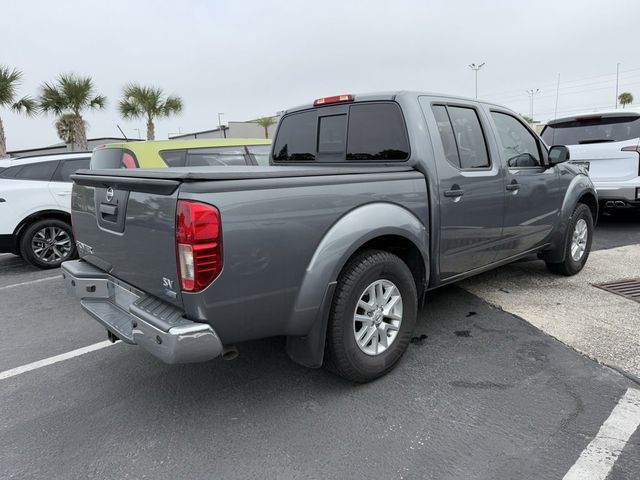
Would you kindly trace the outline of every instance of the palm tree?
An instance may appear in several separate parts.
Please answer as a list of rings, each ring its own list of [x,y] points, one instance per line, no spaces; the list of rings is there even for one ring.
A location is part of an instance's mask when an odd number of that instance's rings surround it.
[[[265,139],[269,139],[268,132],[268,128],[275,124],[276,124],[276,120],[272,117],[262,117],[255,120],[255,124],[256,123],[264,128]]]
[[[631,93],[627,92],[623,92],[618,96],[618,100],[624,109],[627,104],[629,104],[633,103],[634,99],[633,95]]]
[[[147,140],[154,140],[155,136],[155,129],[154,120],[157,118],[165,118],[181,112],[183,108],[183,103],[181,98],[173,95],[165,96],[161,88],[130,83],[124,87],[122,99],[119,104],[119,110],[121,114],[125,119],[139,118],[146,117],[147,127]]]
[[[75,136],[76,132],[75,125],[75,118],[74,114],[70,113],[65,113],[58,118],[54,124],[57,133],[59,138],[66,144],[71,146],[71,150],[74,150],[75,146]],[[83,121],[85,129],[85,131],[88,125],[86,121]]]
[[[96,94],[93,80],[89,77],[83,77],[72,74],[62,74],[52,83],[43,83],[40,99],[40,108],[47,113],[52,113],[60,118],[64,114],[68,115],[67,120],[73,129],[71,149],[87,150],[86,123],[81,115],[86,109],[96,110],[103,109],[106,105],[106,96]]]
[[[0,107],[8,108],[18,113],[23,112],[29,115],[35,115],[38,111],[37,102],[32,98],[28,96],[16,99],[16,89],[19,84],[23,74],[22,72],[8,67],[0,65]],[[6,157],[6,139],[3,124],[0,117],[0,158]]]

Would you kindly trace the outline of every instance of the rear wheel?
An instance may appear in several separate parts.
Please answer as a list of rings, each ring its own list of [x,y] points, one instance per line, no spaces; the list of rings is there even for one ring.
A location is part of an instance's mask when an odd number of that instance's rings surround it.
[[[546,263],[548,269],[554,273],[567,276],[571,276],[580,272],[586,263],[590,252],[593,234],[593,219],[591,211],[587,205],[583,204],[578,204],[573,213],[567,232],[565,240],[565,258],[563,262],[557,263]]]
[[[329,320],[325,353],[325,367],[334,373],[354,382],[367,382],[384,375],[394,367],[406,350],[415,325],[417,313],[417,294],[414,279],[408,267],[399,257],[385,251],[369,250],[356,255],[347,265],[339,277]]]
[[[59,267],[62,262],[73,258],[77,255],[77,251],[73,237],[71,226],[66,222],[56,219],[44,219],[35,222],[25,228],[24,232],[21,236],[20,247],[21,254],[28,263],[40,268],[46,269]]]

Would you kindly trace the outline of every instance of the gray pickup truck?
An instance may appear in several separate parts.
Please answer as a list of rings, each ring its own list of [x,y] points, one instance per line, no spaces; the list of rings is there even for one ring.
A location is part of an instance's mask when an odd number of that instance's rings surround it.
[[[362,383],[383,375],[394,367],[408,347],[421,301],[428,301],[428,291],[536,253],[553,272],[570,276],[582,270],[589,253],[599,203],[593,186],[583,168],[566,162],[569,151],[561,145],[549,149],[518,115],[500,106],[468,99],[410,92],[331,96],[285,112],[276,131],[269,166],[79,171],[73,178],[72,220],[81,259],[63,263],[63,278],[87,312],[106,327],[110,339],[138,345],[167,363],[194,362],[237,355],[236,343],[273,336],[286,336],[288,354],[294,361],[309,367],[324,366],[348,379]]]

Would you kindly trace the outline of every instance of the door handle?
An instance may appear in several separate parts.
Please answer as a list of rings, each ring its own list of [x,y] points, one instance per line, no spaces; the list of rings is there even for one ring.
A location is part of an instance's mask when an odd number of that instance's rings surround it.
[[[58,194],[56,195],[61,196],[71,195],[72,192],[70,191],[65,191],[61,192],[56,193]]]
[[[111,216],[117,215],[117,205],[107,204],[101,203],[99,209],[100,213],[104,215],[113,215]]]
[[[513,180],[511,183],[506,186],[506,190],[509,191],[515,191],[519,190],[520,186],[516,180]]]
[[[461,197],[464,193],[464,190],[460,189],[459,185],[455,184],[450,188],[452,189],[444,191],[444,196],[448,198],[457,198]]]

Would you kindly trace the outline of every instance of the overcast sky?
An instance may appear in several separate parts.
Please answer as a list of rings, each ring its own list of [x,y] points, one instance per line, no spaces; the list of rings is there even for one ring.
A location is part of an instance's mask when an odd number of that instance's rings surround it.
[[[639,2],[635,0],[586,1],[582,0],[495,1],[489,0],[406,1],[182,0],[101,0],[54,1],[2,0],[0,14],[1,45],[0,63],[23,71],[25,76],[19,94],[37,95],[41,82],[53,80],[60,73],[72,72],[93,77],[98,91],[108,97],[108,109],[87,114],[89,137],[118,136],[117,123],[129,137],[137,137],[137,127],[144,136],[144,121],[122,121],[116,108],[123,84],[132,81],[158,86],[183,98],[186,107],[180,116],[156,122],[156,138],[166,138],[168,134],[215,128],[218,112],[224,112],[223,121],[240,121],[273,114],[278,111],[326,95],[386,90],[409,89],[474,96],[474,74],[467,65],[487,62],[479,73],[479,97],[509,106],[519,112],[529,114],[528,89],[541,89],[534,99],[534,117],[544,120],[554,116],[557,75],[561,75],[558,114],[614,107],[616,63],[620,62],[620,91],[631,91],[640,103]],[[9,150],[44,146],[58,142],[51,115],[32,119],[2,110]]]

